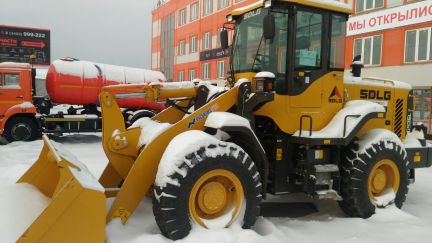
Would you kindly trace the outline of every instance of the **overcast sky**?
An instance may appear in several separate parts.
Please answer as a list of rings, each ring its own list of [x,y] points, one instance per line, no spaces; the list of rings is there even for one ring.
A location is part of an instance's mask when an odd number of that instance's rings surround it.
[[[47,28],[51,30],[51,60],[68,56],[97,62],[144,68],[150,68],[151,26],[151,12],[157,0],[0,0],[0,24],[41,28]]]

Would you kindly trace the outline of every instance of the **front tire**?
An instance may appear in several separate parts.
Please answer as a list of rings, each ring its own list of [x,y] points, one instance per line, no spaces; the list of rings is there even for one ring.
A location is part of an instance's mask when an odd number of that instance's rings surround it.
[[[37,127],[36,123],[30,118],[26,117],[15,117],[10,119],[5,127],[5,138],[8,142],[21,141],[32,141],[38,138],[39,133]]]
[[[341,195],[343,200],[339,202],[339,206],[348,216],[355,217],[368,218],[374,214],[377,207],[384,207],[390,204],[394,204],[399,208],[401,208],[406,198],[408,192],[409,178],[408,162],[405,150],[401,147],[399,143],[392,141],[378,141],[377,143],[371,144],[362,151],[358,151],[358,145],[354,143],[349,146],[344,153],[341,168]],[[380,198],[385,197],[389,190],[393,190],[395,194],[394,198],[386,202],[384,199],[384,204]]]
[[[203,228],[221,228],[228,227],[235,222],[240,222],[243,228],[249,228],[253,226],[260,211],[261,195],[262,188],[260,176],[254,163],[248,155],[238,146],[232,143],[222,142],[216,144],[211,144],[185,156],[184,161],[169,179],[179,183],[168,184],[164,187],[154,186],[153,210],[156,221],[163,235],[173,240],[181,239],[187,236],[192,228],[196,226]]]

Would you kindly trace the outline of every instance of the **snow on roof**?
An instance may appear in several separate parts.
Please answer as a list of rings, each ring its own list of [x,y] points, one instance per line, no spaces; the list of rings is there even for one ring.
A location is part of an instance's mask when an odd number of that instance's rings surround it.
[[[233,10],[230,14],[236,15],[237,14],[241,14],[245,12],[246,11],[252,10],[261,6],[262,6],[264,1],[262,0],[260,0],[256,2],[245,6],[244,7],[240,7]]]
[[[351,11],[353,10],[352,6],[347,3],[345,3],[341,1],[333,0],[308,0],[304,2],[310,2],[322,4],[333,6],[339,8],[345,9]]]
[[[2,62],[1,64],[0,62],[0,67],[12,67],[17,68],[15,67],[24,68],[29,68],[30,66],[30,64],[29,63],[25,63],[9,62]]]
[[[353,10],[352,6],[346,3],[335,0],[302,0],[304,1],[296,0],[285,0],[282,2],[291,2],[309,6],[315,6],[319,4],[321,6],[317,6],[330,10],[341,11],[348,13],[352,12]],[[264,2],[263,0],[260,0],[256,2],[246,6],[237,8],[230,12],[231,15],[241,15],[245,13],[253,10],[262,6],[263,6]]]
[[[165,76],[160,72],[151,70],[118,66],[106,64],[95,63],[87,61],[81,61],[75,60],[65,59],[63,60],[58,60],[54,61],[52,65],[58,73],[67,74],[65,75],[77,76],[87,78],[96,78],[100,75],[105,76],[106,80],[114,81],[120,83],[136,84],[140,83],[157,82],[165,82],[166,80]]]

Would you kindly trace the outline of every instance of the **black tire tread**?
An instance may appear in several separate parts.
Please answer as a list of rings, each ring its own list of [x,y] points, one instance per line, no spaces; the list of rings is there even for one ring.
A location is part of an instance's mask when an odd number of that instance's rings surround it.
[[[238,171],[232,171],[240,178],[247,178],[252,181],[253,189],[249,190],[243,185],[247,202],[246,207],[246,212],[244,217],[243,228],[249,228],[253,226],[260,212],[260,208],[262,187],[260,175],[256,176],[257,168],[249,156],[238,146],[232,143],[226,142],[221,142],[218,144],[211,144],[185,156],[183,163],[179,167],[179,169],[187,172],[185,177],[177,172],[169,176],[171,180],[177,180],[180,185],[167,184],[164,188],[154,186],[153,205],[153,212],[158,226],[164,236],[173,240],[181,239],[188,235],[191,229],[191,221],[189,217],[188,210],[184,210],[184,202],[182,202],[181,195],[187,194],[185,198],[189,197],[190,191],[186,192],[187,189],[192,189],[187,187],[187,178],[194,173],[198,173],[215,168],[233,169],[229,165],[222,163],[217,164],[217,161],[228,161],[228,156],[237,168],[244,168]],[[229,151],[224,154],[219,154],[215,157],[207,157],[206,150],[213,149],[217,149],[222,147]],[[175,196],[175,197],[164,196],[157,198],[163,193]]]
[[[354,142],[345,149],[342,155],[341,172],[341,186],[340,193],[343,199],[342,201],[339,201],[339,205],[343,212],[349,216],[353,217],[368,218],[375,213],[376,206],[370,200],[367,194],[367,178],[371,169],[380,159],[374,159],[377,158],[388,157],[394,161],[397,165],[401,174],[401,180],[399,189],[394,202],[397,207],[401,208],[406,198],[408,191],[408,182],[409,174],[406,150],[397,143],[393,141],[380,141],[372,144],[362,153],[358,153],[358,145]]]

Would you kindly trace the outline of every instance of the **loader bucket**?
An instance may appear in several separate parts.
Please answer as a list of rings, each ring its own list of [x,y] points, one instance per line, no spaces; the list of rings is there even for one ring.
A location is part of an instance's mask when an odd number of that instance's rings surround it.
[[[46,136],[43,136],[44,146],[38,160],[33,165],[16,183],[27,183],[33,185],[42,193],[51,199],[51,202],[39,216],[21,236],[16,242],[41,242],[45,243],[72,242],[105,242],[106,206],[106,200],[103,187],[98,182],[83,165],[67,152],[55,147]]]

